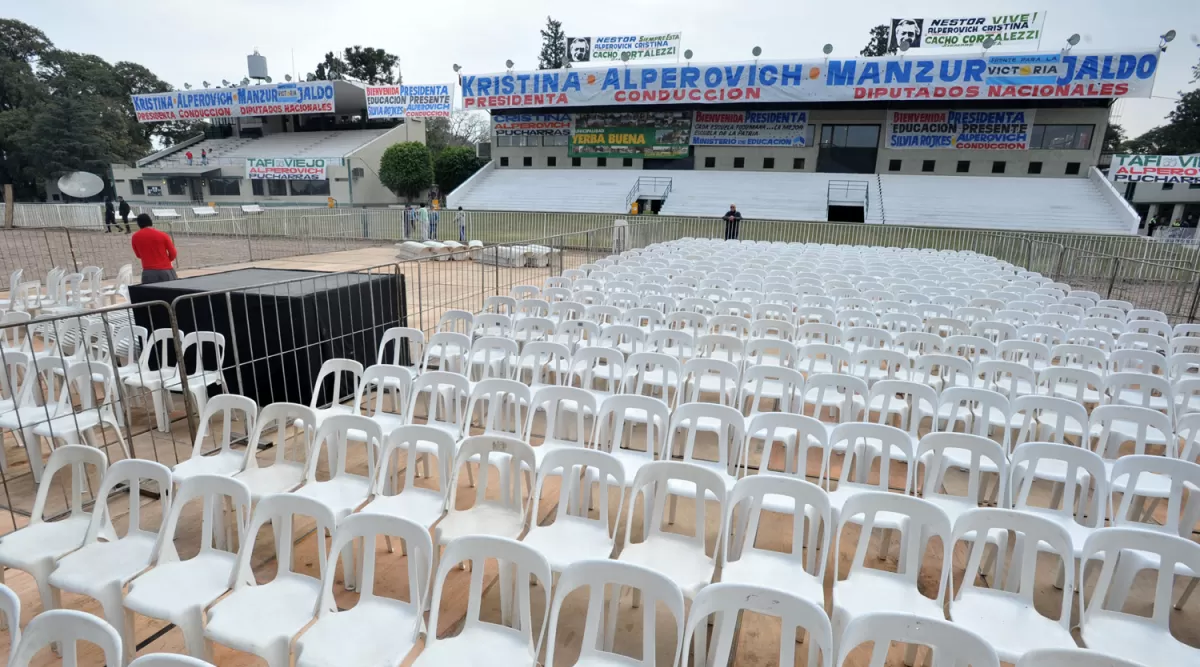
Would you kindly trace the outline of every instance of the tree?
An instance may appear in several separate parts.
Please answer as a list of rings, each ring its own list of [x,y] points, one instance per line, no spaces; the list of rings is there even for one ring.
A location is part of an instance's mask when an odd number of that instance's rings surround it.
[[[878,57],[886,55],[893,55],[897,52],[895,47],[889,48],[890,42],[890,26],[886,24],[881,24],[874,27],[870,30],[870,40],[866,46],[860,51],[860,55],[868,57]]]
[[[460,110],[454,110],[449,118],[429,118],[426,123],[426,143],[435,159],[445,149],[451,147],[470,147],[490,137],[490,125],[489,116],[483,112]]]
[[[450,193],[479,169],[482,165],[482,161],[476,157],[474,149],[469,147],[452,147],[444,150],[436,157],[434,164],[434,172],[439,190],[444,193]]]
[[[347,80],[372,85],[397,84],[402,80],[398,67],[399,57],[384,50],[356,45],[345,48],[340,56],[332,52],[326,53],[323,61],[316,66],[315,77],[320,80]]]
[[[409,200],[419,196],[432,186],[434,175],[431,157],[428,147],[420,142],[405,142],[394,144],[386,149],[381,158],[379,176],[382,183],[398,196],[402,196]]]
[[[1147,131],[1140,136],[1125,143],[1122,148],[1125,152],[1147,154],[1172,155],[1182,155],[1200,152],[1200,88],[1182,94],[1175,108],[1168,114],[1167,123]]]
[[[566,36],[562,29],[562,23],[547,15],[547,23],[545,28],[540,31],[542,39],[542,45],[539,57],[538,69],[559,69],[571,67],[566,57]]]
[[[1122,126],[1116,123],[1110,122],[1106,129],[1103,143],[1102,152],[1107,153],[1115,153],[1120,151],[1120,147],[1126,141],[1126,135]]]

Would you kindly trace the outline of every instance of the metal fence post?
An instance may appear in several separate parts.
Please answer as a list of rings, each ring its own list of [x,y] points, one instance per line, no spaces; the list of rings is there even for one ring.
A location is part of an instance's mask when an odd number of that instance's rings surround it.
[[[1107,299],[1111,299],[1112,297],[1114,287],[1120,267],[1120,258],[1114,256],[1113,261],[1113,269],[1111,273],[1106,296]]]

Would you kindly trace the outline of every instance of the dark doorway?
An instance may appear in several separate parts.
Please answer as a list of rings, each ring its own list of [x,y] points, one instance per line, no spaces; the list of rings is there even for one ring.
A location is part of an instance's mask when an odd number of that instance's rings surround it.
[[[880,131],[880,125],[822,125],[817,164],[817,171],[825,173],[875,173]]]
[[[189,178],[189,188],[191,199],[195,202],[203,202],[203,192],[200,178]]]
[[[836,205],[828,205],[828,222],[845,222],[860,223],[865,222],[865,212],[864,207],[860,206]]]

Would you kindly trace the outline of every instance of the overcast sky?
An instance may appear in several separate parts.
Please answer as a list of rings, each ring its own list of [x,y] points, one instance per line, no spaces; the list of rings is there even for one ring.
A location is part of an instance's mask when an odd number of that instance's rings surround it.
[[[854,57],[866,42],[869,29],[893,16],[901,5],[905,16],[950,17],[971,13],[1011,13],[1047,11],[1042,50],[1059,49],[1073,32],[1083,36],[1077,51],[1152,48],[1169,28],[1180,32],[1161,62],[1152,99],[1129,99],[1118,106],[1119,120],[1133,136],[1162,122],[1181,90],[1192,90],[1191,68],[1200,57],[1196,41],[1200,26],[1200,0],[1019,0],[1012,2],[937,0],[815,2],[808,0],[605,0],[598,3],[531,0],[439,0],[432,2],[341,0],[202,0],[198,2],[165,2],[161,0],[15,0],[0,13],[40,27],[59,48],[96,54],[110,61],[129,60],[141,63],[175,86],[240,79],[246,75],[246,55],[256,48],[267,58],[272,77],[311,72],[326,52],[360,44],[399,54],[406,83],[441,83],[453,80],[452,64],[459,63],[469,74],[503,71],[505,59],[512,59],[517,69],[535,69],[542,27],[548,14],[563,22],[566,34],[582,36],[682,30],[684,47],[695,51],[695,61],[749,60],[752,46],[762,46],[764,59],[819,58],[823,43],[834,44],[833,56]]]

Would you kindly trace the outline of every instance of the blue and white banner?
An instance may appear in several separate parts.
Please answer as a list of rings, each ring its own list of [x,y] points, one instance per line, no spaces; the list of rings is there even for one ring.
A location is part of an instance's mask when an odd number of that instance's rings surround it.
[[[1108,174],[1110,180],[1119,183],[1160,183],[1200,185],[1200,154],[1179,156],[1149,155],[1114,155]]]
[[[1031,43],[1041,40],[1046,11],[1009,14],[980,15],[948,18],[892,18],[888,48],[897,49],[902,42],[907,42],[910,48],[942,48],[980,46],[990,36],[997,45]]]
[[[1034,121],[1034,110],[892,110],[888,112],[886,148],[896,149],[1016,150],[1028,150]]]
[[[696,111],[694,115],[691,141],[692,145],[723,146],[767,146],[806,147],[807,111],[736,111],[726,112]]]
[[[681,32],[669,32],[652,34],[582,37],[566,37],[566,61],[573,64],[621,61],[623,56],[628,61],[672,57],[677,58],[680,52]]]
[[[572,114],[564,113],[560,114],[517,114],[493,115],[492,132],[493,136],[570,136],[572,127]]]
[[[715,64],[634,65],[592,69],[549,70],[461,76],[464,109],[469,109],[717,103],[901,100],[1051,99],[1150,97],[1160,53],[1155,49],[1146,51],[1091,54],[983,54],[913,57],[867,58]]]
[[[335,112],[335,97],[333,83],[319,81],[315,82],[294,82],[232,88],[176,91],[172,92],[131,96],[139,122],[159,122],[179,120],[201,120],[209,118],[325,113]]]
[[[366,86],[367,113],[369,118],[414,118],[447,117],[451,115],[453,96],[453,84],[435,84],[431,85],[410,85]]]

